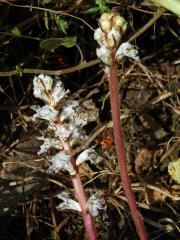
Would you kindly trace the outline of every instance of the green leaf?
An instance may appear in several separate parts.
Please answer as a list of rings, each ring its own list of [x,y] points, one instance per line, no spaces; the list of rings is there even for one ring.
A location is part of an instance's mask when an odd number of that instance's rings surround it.
[[[68,48],[69,48],[73,47],[76,43],[77,36],[76,38],[76,36],[74,37],[58,38],[52,38],[44,40],[41,42],[40,43],[40,47],[43,49],[45,49],[53,52],[55,49],[62,45]]]
[[[67,34],[66,29],[68,28],[68,24],[67,21],[63,20],[64,19],[59,19],[59,25],[62,31],[66,34]]]
[[[21,36],[22,35],[20,31],[17,27],[13,27],[10,31],[11,33],[17,36]]]
[[[95,7],[91,8],[85,11],[86,14],[90,14],[97,13],[100,11],[100,7]]]
[[[45,11],[44,16],[44,20],[46,29],[49,30],[49,22],[48,15],[47,11]]]
[[[170,11],[171,11],[179,16],[180,16],[180,0],[151,0],[151,2],[157,3],[161,6],[169,10]]]
[[[56,23],[61,31],[66,34],[67,34],[66,29],[67,31],[69,24],[68,26],[68,22],[60,18],[60,16],[55,16],[55,19]]]
[[[16,65],[16,73],[20,75],[21,77],[23,72],[23,71],[21,67],[18,65]]]

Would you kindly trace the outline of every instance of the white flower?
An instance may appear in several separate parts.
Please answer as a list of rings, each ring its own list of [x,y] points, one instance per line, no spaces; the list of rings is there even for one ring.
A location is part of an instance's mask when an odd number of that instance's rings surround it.
[[[36,138],[39,140],[43,140],[44,142],[40,147],[40,151],[37,152],[38,155],[45,153],[50,148],[62,149],[61,144],[62,143],[58,140],[53,138],[44,138],[43,136],[41,137]]]
[[[92,216],[96,217],[98,214],[98,210],[101,210],[105,208],[105,202],[102,198],[101,200],[98,192],[97,192],[91,196],[88,200],[87,203],[87,207],[90,212]]]
[[[63,86],[62,82],[57,80],[55,80],[55,84],[53,89],[52,90],[52,104],[50,105],[55,106],[60,102],[61,98],[62,99],[67,96],[67,95],[69,92],[69,90],[66,91]]]
[[[57,137],[62,140],[62,141],[67,139],[75,141],[79,139],[81,139],[81,134],[80,130],[75,124],[71,123],[65,123],[61,125],[56,128],[55,133],[56,137]]]
[[[97,164],[103,160],[101,156],[98,155],[95,151],[93,147],[90,148],[85,150],[81,153],[80,154],[77,158],[76,160],[76,164],[79,165],[84,162],[88,160],[93,164]]]
[[[62,169],[67,170],[71,175],[75,175],[74,174],[76,171],[70,160],[70,156],[69,156],[64,152],[62,151],[58,153],[50,158],[49,159],[49,163],[50,161],[52,165],[51,166],[48,170],[48,172],[53,172],[57,173],[58,171]]]
[[[69,100],[71,101],[66,101],[66,102],[60,115],[60,120],[63,121],[74,112],[76,107],[79,105],[79,101],[75,101]]]
[[[66,96],[68,92],[69,94],[69,90],[65,91],[65,90],[61,81],[54,79],[54,80],[49,76],[47,76],[42,74],[33,79],[34,91],[34,96],[37,98],[41,99],[46,103],[51,106],[55,107],[60,101],[62,99]]]
[[[67,192],[63,192],[59,194],[58,193],[57,198],[58,198],[62,200],[63,202],[59,204],[56,208],[59,210],[69,209],[74,210],[81,212],[81,209],[79,203],[69,197],[69,194]]]
[[[94,33],[94,40],[96,40],[100,46],[104,45],[104,40],[105,36],[104,32],[101,32],[103,31],[99,28],[97,28]]]
[[[121,60],[123,56],[126,56],[133,59],[137,61],[139,60],[138,51],[135,47],[135,46],[128,42],[124,42],[126,43],[122,43],[116,52],[116,60]]]
[[[46,105],[42,107],[34,105],[34,106],[31,107],[32,110],[36,111],[36,115],[35,113],[32,117],[33,122],[34,121],[36,121],[36,118],[44,119],[50,121],[56,121],[58,117],[58,111],[51,107]]]
[[[100,58],[102,62],[109,66],[113,65],[112,64],[112,60],[111,51],[104,46],[99,47],[101,48],[96,49],[96,53],[99,58]]]
[[[64,140],[68,139],[72,134],[74,130],[75,126],[71,124],[65,123],[64,124],[57,126],[55,133],[55,134],[59,139]]]
[[[43,75],[44,74],[39,75],[38,77],[34,77],[33,81],[34,91],[34,96],[37,98],[41,99],[47,103],[50,101],[49,96],[49,94],[52,88],[53,80],[51,77]]]

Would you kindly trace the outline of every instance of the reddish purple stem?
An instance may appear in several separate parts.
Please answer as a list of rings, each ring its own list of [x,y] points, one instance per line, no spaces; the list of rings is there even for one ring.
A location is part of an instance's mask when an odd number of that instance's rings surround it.
[[[116,65],[115,63],[110,67],[109,74],[109,82],[110,90],[111,106],[112,116],[114,131],[114,135],[117,154],[118,158],[120,173],[125,195],[126,195],[130,209],[136,228],[138,234],[140,239],[143,240],[147,240],[148,238],[146,230],[143,222],[138,211],[135,200],[134,195],[132,191],[131,185],[128,174],[124,151],[123,135],[122,134],[120,116],[120,109],[118,85],[117,72]]]
[[[71,180],[73,184],[75,197],[76,197],[78,201],[81,208],[81,212],[84,222],[84,224],[88,240],[95,240],[97,239],[96,234],[96,228],[95,230],[93,219],[87,208],[87,201],[84,189],[79,175],[78,171],[74,174],[76,175],[71,176]],[[67,154],[71,156],[71,161],[75,168],[76,170],[76,165],[74,157],[73,158],[71,148],[68,141],[64,141],[63,144],[64,149]]]

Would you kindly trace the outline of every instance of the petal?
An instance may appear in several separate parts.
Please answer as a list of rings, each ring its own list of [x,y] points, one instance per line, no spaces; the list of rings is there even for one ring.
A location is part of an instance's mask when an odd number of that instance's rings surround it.
[[[34,106],[31,107],[32,110],[36,111],[36,114],[33,115],[32,120],[35,121],[36,121],[36,118],[44,119],[50,121],[56,121],[58,117],[58,111],[51,107],[46,105],[42,107],[34,105]]]
[[[100,156],[95,152],[94,147],[92,147],[90,148],[85,150],[79,155],[78,156],[76,160],[76,164],[79,165],[84,162],[88,160],[93,164],[97,164],[103,160],[101,156]]]
[[[79,101],[75,101],[69,100],[68,102],[67,100],[60,115],[60,120],[63,121],[67,118],[74,112],[76,107],[79,105]]]
[[[102,62],[109,66],[113,65],[112,64],[112,62],[111,51],[104,46],[101,47],[97,49],[96,48],[96,53],[99,58],[100,58]]]
[[[50,161],[52,165],[51,166],[48,170],[50,172],[56,172],[54,173],[60,172],[58,171],[62,169],[66,170],[72,175],[76,172],[73,165],[72,164],[70,160],[70,156],[65,153],[65,152],[62,151],[58,153],[50,158],[49,159],[49,163]]]
[[[39,155],[45,153],[46,153],[49,148],[61,149],[61,143],[58,139],[50,138],[44,138],[43,136],[41,137],[36,138],[39,140],[43,140],[44,142],[40,147],[40,149],[37,154]]]
[[[105,201],[102,199],[100,197],[98,192],[97,192],[91,196],[88,200],[87,203],[87,207],[90,212],[92,216],[96,217],[98,214],[99,210],[105,209]]]
[[[135,46],[128,42],[123,42],[125,43],[122,43],[116,52],[116,59],[118,60],[122,59],[123,56],[126,56],[133,59],[137,61],[139,60],[138,51],[135,47]]]
[[[66,91],[63,86],[63,85],[61,81],[56,81],[54,88],[52,90],[52,98],[53,104],[51,105],[55,106],[65,97],[66,97],[69,92],[69,90]]]
[[[57,207],[56,205],[56,208],[62,210],[66,209],[75,210],[81,212],[81,209],[79,203],[69,197],[69,194],[67,192],[63,192],[59,194],[58,193],[57,198],[58,198],[62,200],[64,202],[60,203]]]

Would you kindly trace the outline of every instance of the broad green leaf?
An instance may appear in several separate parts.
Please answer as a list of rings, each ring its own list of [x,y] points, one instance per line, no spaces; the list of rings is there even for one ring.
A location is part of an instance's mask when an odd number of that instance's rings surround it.
[[[20,31],[17,27],[13,27],[10,31],[11,33],[17,36],[21,36],[22,35]]]
[[[180,15],[180,0],[151,0],[151,2],[157,3],[161,6],[178,15],[179,17]]]
[[[69,48],[73,47],[76,43],[77,36],[76,38],[76,36],[74,37],[58,38],[52,38],[44,40],[40,43],[40,47],[43,49],[45,49],[53,52],[55,49],[62,45],[68,48]]]

